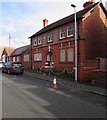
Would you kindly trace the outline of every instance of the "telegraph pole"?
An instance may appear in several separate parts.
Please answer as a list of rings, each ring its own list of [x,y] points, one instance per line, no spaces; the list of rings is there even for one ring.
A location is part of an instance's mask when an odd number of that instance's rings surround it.
[[[9,32],[9,60],[7,61],[10,61],[10,46],[11,38],[11,34]]]

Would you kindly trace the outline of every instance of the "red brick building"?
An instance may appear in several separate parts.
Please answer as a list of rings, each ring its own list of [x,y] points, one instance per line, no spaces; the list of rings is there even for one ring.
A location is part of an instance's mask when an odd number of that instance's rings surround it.
[[[12,61],[16,61],[21,62],[25,69],[26,68],[31,68],[31,49],[30,45],[26,45],[28,46],[23,46],[16,49],[14,51],[11,55]]]
[[[1,51],[0,49],[1,53],[1,60],[4,62],[11,61],[11,56],[10,58],[11,53],[15,50],[15,48],[7,47],[2,47]]]
[[[85,81],[90,79],[91,70],[97,68],[99,68],[100,64],[99,63],[100,58],[104,58],[103,59],[107,58],[107,53],[105,49],[105,47],[107,44],[107,13],[102,3],[97,2],[99,3],[89,2],[91,1],[84,3],[84,9],[80,11],[77,12],[77,37],[78,65],[78,79],[81,81]],[[53,68],[55,70],[62,70],[66,69],[71,70],[74,68],[74,63],[75,59],[74,54],[75,54],[74,47],[74,14],[73,14],[69,16],[68,16],[49,25],[48,26],[48,21],[47,19],[43,20],[43,25],[44,25],[43,29],[40,30],[30,37],[31,41],[31,50],[32,54],[31,58],[32,64],[31,63],[32,68],[37,68],[42,66],[46,66],[50,64]]]

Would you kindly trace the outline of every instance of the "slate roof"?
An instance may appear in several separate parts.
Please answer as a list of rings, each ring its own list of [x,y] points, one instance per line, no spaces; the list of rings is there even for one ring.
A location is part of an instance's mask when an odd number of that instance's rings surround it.
[[[39,31],[34,34],[30,37],[29,38],[33,37],[37,35],[39,35],[43,33],[53,29],[61,26],[74,21],[74,14],[73,14],[71,15],[70,15],[64,18],[53,23],[49,25],[44,28],[43,28]],[[94,8],[95,6],[99,4],[99,2],[96,3],[90,7],[89,7],[78,12],[77,13],[77,20],[83,18],[86,13]]]
[[[20,55],[28,49],[30,48],[30,45],[26,45],[28,46],[23,46],[14,50],[15,51],[11,54],[12,58],[14,56]]]

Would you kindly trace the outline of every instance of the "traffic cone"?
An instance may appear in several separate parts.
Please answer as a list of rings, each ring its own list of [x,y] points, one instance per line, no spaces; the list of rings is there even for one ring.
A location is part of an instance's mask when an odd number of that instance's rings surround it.
[[[53,83],[53,88],[56,89],[57,88],[56,77],[57,76],[54,76]]]

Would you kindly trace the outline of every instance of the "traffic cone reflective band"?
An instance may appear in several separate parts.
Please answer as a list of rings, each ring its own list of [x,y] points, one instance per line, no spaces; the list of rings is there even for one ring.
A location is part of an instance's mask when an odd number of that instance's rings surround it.
[[[56,76],[54,76],[53,84],[53,88],[57,88],[56,80]]]

